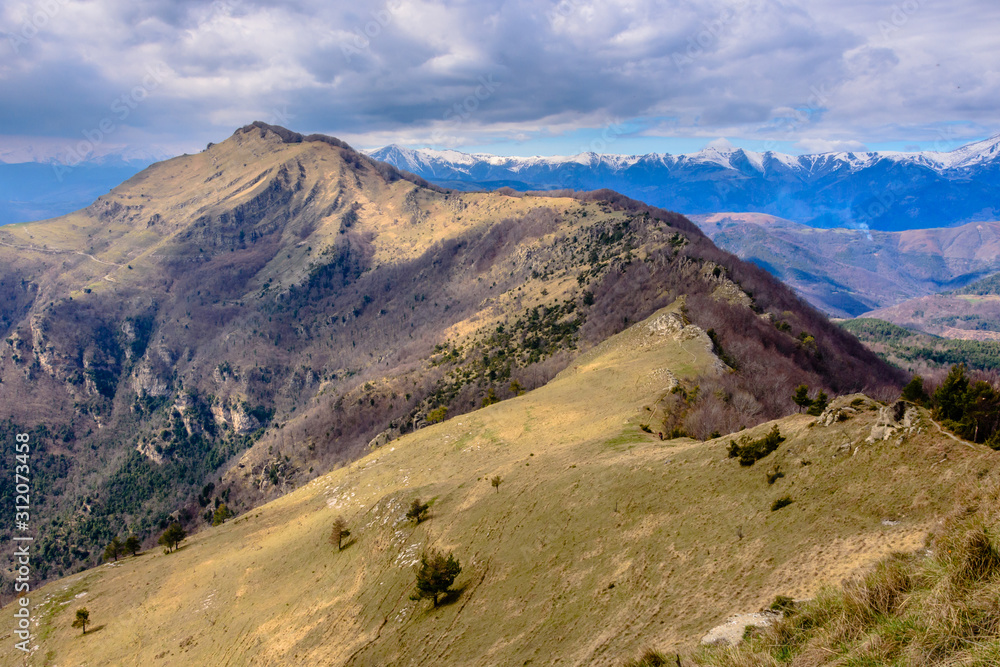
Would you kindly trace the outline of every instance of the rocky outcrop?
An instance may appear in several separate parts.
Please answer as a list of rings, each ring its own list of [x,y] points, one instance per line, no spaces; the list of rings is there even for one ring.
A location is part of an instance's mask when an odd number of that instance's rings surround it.
[[[143,362],[134,370],[132,378],[132,388],[135,393],[140,396],[145,395],[156,397],[162,397],[167,396],[170,392],[170,386],[168,381],[162,378],[153,370],[152,365],[148,362]]]
[[[163,464],[165,458],[162,452],[162,449],[158,449],[158,445],[153,442],[140,441],[136,446],[136,450],[141,454],[155,463],[159,465]]]
[[[741,614],[730,617],[721,625],[714,627],[700,640],[703,645],[724,645],[737,646],[743,639],[747,626],[751,626],[755,628],[766,628],[781,618],[781,614],[773,611],[765,611],[761,612]]]
[[[368,444],[368,449],[375,449],[383,446],[395,439],[399,437],[400,434],[399,429],[391,428],[381,432],[372,439]]]
[[[741,289],[739,285],[728,278],[723,267],[713,262],[705,262],[701,270],[701,274],[704,279],[717,285],[711,296],[715,299],[750,308],[753,304],[753,299]]]
[[[867,439],[869,443],[888,439],[897,435],[909,435],[919,433],[919,421],[920,417],[919,410],[915,405],[902,401],[898,401],[890,406],[886,406],[880,409],[876,423]]]
[[[230,427],[238,435],[243,435],[254,432],[262,426],[261,421],[252,414],[245,402],[237,400],[228,400],[212,406],[210,410],[216,423]]]
[[[189,436],[203,432],[203,427],[198,418],[195,404],[196,398],[188,393],[182,393],[177,398],[174,404],[174,408],[180,415],[188,435]]]
[[[714,348],[712,341],[704,330],[697,326],[690,323],[690,319],[681,312],[671,311],[663,313],[647,324],[647,330],[650,335],[668,336],[680,342],[691,340],[698,340],[704,345],[707,351],[715,357],[713,350]],[[716,357],[715,362],[715,371],[722,372],[727,370],[727,366]]]

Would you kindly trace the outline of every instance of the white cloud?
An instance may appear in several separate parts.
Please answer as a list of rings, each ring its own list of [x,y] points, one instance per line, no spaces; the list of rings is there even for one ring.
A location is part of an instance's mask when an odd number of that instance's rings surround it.
[[[137,135],[202,144],[277,108],[287,108],[297,130],[331,132],[367,145],[381,137],[440,138],[456,145],[600,127],[611,119],[635,120],[648,134],[782,140],[837,150],[867,142],[898,140],[926,142],[987,134],[1000,130],[1000,43],[995,38],[1000,4],[980,0],[948,5],[919,0],[872,4],[866,0],[480,0],[391,0],[382,6],[342,1],[220,0],[209,5],[191,0],[51,0],[0,6],[0,115],[6,135],[77,137],[105,116],[114,99],[138,84],[149,66],[161,62],[171,74],[123,124]],[[454,108],[471,98],[477,102],[455,122]],[[43,6],[56,7],[40,26],[31,23]],[[479,94],[482,76],[499,83],[488,95]]]

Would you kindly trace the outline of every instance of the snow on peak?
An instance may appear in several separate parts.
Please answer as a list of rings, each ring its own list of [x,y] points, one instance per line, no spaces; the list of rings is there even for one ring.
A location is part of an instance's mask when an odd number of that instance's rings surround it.
[[[761,153],[738,148],[725,138],[713,139],[699,152],[677,155],[652,153],[644,155],[620,155],[585,152],[570,156],[542,156],[524,157],[502,156],[478,153],[464,153],[456,150],[410,149],[396,145],[366,152],[374,158],[386,160],[415,173],[434,173],[440,168],[449,168],[464,172],[475,166],[484,164],[517,172],[533,168],[552,168],[572,164],[616,170],[626,169],[640,162],[660,163],[666,165],[679,163],[714,164],[727,169],[746,169],[746,165],[761,173],[779,165],[787,169],[803,169],[809,172],[845,169],[852,171],[865,169],[882,160],[918,165],[940,171],[973,166],[1000,159],[1000,134],[991,138],[964,146],[949,152],[843,151],[796,156],[768,151]]]
[[[1000,158],[1000,134],[987,139],[969,144],[945,153],[934,154],[946,168],[953,168],[966,167],[993,161]]]

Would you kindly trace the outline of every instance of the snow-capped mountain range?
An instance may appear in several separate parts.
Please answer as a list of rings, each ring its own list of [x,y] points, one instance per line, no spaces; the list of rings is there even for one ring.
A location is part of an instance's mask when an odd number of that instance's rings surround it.
[[[713,142],[704,150],[690,154],[603,155],[589,152],[571,156],[537,157],[505,157],[448,150],[410,149],[396,145],[369,151],[369,155],[444,186],[460,189],[510,187],[520,190],[572,188],[582,190],[609,188],[655,205],[691,214],[723,211],[768,213],[818,227],[848,226],[890,230],[945,226],[1000,217],[1000,135],[947,152],[839,152],[795,156],[768,151],[762,153],[736,148],[724,140]]]

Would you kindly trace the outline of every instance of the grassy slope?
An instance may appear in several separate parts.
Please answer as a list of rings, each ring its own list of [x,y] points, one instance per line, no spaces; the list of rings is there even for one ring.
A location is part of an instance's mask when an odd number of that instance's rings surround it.
[[[721,667],[776,666],[789,663],[802,667],[825,665],[893,666],[952,665],[991,667],[1000,664],[1000,546],[996,537],[1000,522],[1000,490],[995,467],[992,476],[984,474],[974,483],[968,483],[968,496],[938,529],[928,548],[916,554],[893,554],[840,588],[827,588],[805,605],[796,605],[791,614],[738,647],[707,647],[698,658],[699,664]]]
[[[689,648],[703,632],[732,612],[758,608],[778,593],[804,597],[892,550],[913,550],[923,543],[925,531],[950,502],[954,484],[996,459],[996,454],[939,437],[935,429],[902,442],[863,444],[877,413],[870,411],[830,427],[811,427],[812,418],[797,415],[780,421],[788,440],[775,454],[747,470],[725,457],[725,440],[661,442],[636,427],[665,388],[664,367],[684,378],[713,362],[700,342],[651,337],[640,324],[600,345],[540,390],[411,434],[266,506],[188,540],[170,556],[153,551],[58,581],[33,594],[39,647],[29,664],[222,664],[553,664],[616,664],[646,645]],[[409,600],[415,560],[427,545],[454,551],[463,564],[456,599],[436,610]],[[339,554],[325,542],[333,518],[341,512],[349,521],[353,541]],[[432,499],[431,518],[418,526],[399,521],[414,496]],[[70,625],[75,608],[87,605],[95,628],[82,638]],[[788,475],[771,487],[764,481],[764,469],[779,461]],[[772,514],[770,502],[789,492],[796,502]],[[497,473],[505,479],[497,494],[486,479]],[[840,452],[843,442],[860,446],[854,457]],[[2,615],[0,635],[8,634],[12,616]],[[883,518],[899,519],[901,525],[885,528]],[[6,651],[4,665],[19,660]]]

